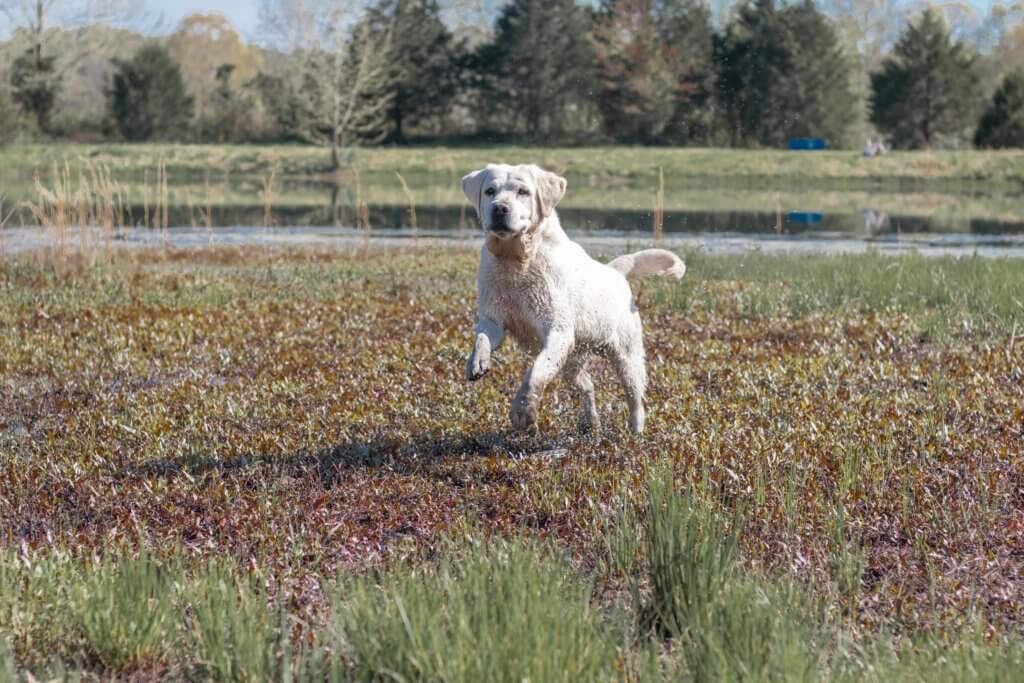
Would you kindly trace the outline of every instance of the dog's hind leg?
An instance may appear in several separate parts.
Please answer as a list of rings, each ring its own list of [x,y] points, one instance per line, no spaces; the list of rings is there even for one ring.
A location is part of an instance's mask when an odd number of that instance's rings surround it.
[[[643,346],[641,339],[633,339],[625,348],[614,349],[611,358],[626,395],[627,402],[630,413],[629,423],[630,429],[634,434],[641,434],[644,428],[645,420],[644,397],[646,386],[646,373]]]
[[[596,404],[594,385],[586,366],[590,355],[583,353],[575,353],[570,356],[562,370],[563,377],[569,384],[574,394],[581,403],[580,430],[584,432],[594,431],[600,429],[600,420]]]

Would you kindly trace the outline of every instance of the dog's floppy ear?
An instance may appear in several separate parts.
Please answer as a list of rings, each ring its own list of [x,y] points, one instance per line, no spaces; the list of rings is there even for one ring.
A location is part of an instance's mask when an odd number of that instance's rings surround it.
[[[461,183],[462,190],[465,195],[473,205],[477,212],[478,216],[480,215],[480,203],[483,186],[488,174],[488,169],[484,168],[473,172],[463,177]]]
[[[537,189],[538,201],[542,216],[546,219],[565,195],[567,184],[566,179],[554,173],[535,167],[534,174]]]

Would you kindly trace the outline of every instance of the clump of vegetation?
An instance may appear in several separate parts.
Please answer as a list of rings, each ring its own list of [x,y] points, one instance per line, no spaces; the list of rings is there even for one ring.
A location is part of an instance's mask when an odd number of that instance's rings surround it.
[[[388,665],[409,674],[472,678],[486,665],[491,643],[510,642],[503,655],[534,681],[558,667],[621,680],[710,680],[735,676],[858,679],[1012,671],[1020,663],[1019,552],[1020,431],[1024,361],[1019,305],[1022,271],[1011,262],[882,257],[689,256],[688,276],[681,284],[639,283],[650,372],[650,421],[642,442],[618,430],[625,421],[608,414],[608,430],[584,439],[575,433],[576,407],[559,388],[532,435],[507,432],[507,400],[527,359],[513,347],[503,348],[486,382],[468,387],[461,376],[473,305],[474,252],[368,248],[350,251],[238,249],[113,253],[109,259],[8,257],[0,276],[0,396],[0,644],[0,670],[223,679],[378,677]],[[604,411],[622,410],[608,367],[594,368]]]

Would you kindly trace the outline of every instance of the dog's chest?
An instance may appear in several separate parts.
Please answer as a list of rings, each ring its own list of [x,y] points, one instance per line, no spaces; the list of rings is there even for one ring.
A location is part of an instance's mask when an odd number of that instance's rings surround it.
[[[555,317],[555,286],[542,268],[530,267],[520,270],[499,266],[490,271],[490,281],[487,285],[488,295],[482,303],[487,310],[483,312],[502,324],[508,334],[528,350],[542,347],[544,333]]]

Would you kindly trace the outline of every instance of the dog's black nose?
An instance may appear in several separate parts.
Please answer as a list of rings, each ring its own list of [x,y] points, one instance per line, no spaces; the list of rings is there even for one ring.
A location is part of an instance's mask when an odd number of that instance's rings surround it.
[[[510,207],[504,204],[495,204],[493,210],[495,217],[507,218],[510,213]]]

